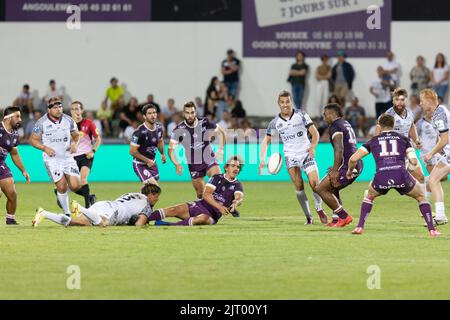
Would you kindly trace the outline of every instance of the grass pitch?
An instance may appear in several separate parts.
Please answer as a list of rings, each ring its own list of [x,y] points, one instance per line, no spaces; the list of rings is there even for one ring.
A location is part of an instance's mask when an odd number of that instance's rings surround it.
[[[331,229],[319,225],[305,226],[291,183],[244,183],[245,197],[240,218],[224,217],[216,226],[198,227],[111,227],[107,228],[79,227],[65,228],[46,220],[35,229],[30,226],[36,206],[42,206],[48,210],[58,212],[51,183],[29,185],[19,184],[18,226],[5,226],[4,221],[4,195],[0,201],[1,214],[0,233],[0,299],[450,299],[450,226],[439,227],[444,235],[435,240],[429,237],[415,201],[391,191],[388,196],[378,199],[367,221],[365,235],[359,236],[349,234],[358,221],[361,198],[367,183],[355,183],[343,192],[344,205],[354,217],[354,223],[342,229]],[[163,191],[157,208],[195,199],[194,191],[189,183],[162,183]],[[98,184],[90,184],[99,200],[115,198],[123,193],[139,189],[139,183]],[[72,291],[67,288],[68,268],[72,265],[79,266],[81,273],[81,289]],[[373,275],[370,266],[377,266],[381,272],[379,289],[368,290],[367,281]],[[450,195],[450,185],[447,181],[444,185],[445,193]],[[312,195],[308,188],[309,203],[313,207]]]

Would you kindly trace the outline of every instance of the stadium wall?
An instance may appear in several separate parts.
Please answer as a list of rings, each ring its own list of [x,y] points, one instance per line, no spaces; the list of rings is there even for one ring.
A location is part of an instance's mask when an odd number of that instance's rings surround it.
[[[162,22],[140,23],[83,23],[80,31],[69,31],[63,23],[16,23],[0,22],[0,48],[2,55],[0,62],[2,73],[0,80],[0,102],[2,107],[10,104],[21,89],[22,84],[27,83],[42,97],[50,78],[56,79],[58,85],[63,85],[71,98],[83,101],[89,110],[98,109],[111,76],[117,76],[126,86],[127,91],[142,101],[148,93],[154,93],[158,102],[164,105],[168,97],[174,97],[179,107],[184,101],[199,95],[204,98],[206,88],[212,76],[220,74],[220,63],[228,48],[235,48],[238,57],[242,59],[242,22],[188,22],[166,23]],[[271,116],[275,113],[275,96],[281,89],[290,87],[286,80],[288,70],[293,60],[289,58],[244,58],[243,63],[242,86],[241,98],[249,115]],[[402,85],[409,87],[408,73],[420,53],[426,58],[428,67],[432,65],[437,51],[450,55],[450,42],[439,40],[444,39],[445,31],[450,29],[450,22],[392,22],[392,49],[402,66]],[[358,72],[353,89],[370,116],[374,114],[374,100],[368,90],[376,74],[376,68],[383,59],[351,58],[349,60]],[[319,115],[319,108],[315,106],[314,90],[316,80],[310,75],[306,104],[308,112],[313,116]],[[313,71],[319,62],[319,58],[306,58]]]
[[[129,145],[102,145],[100,149],[96,152],[94,164],[89,179],[90,182],[135,182],[139,181],[132,167],[132,159],[129,153]],[[245,160],[245,165],[240,175],[239,179],[243,181],[290,181],[284,162],[280,172],[276,175],[272,175],[268,174],[266,168],[261,176],[258,175],[259,153],[259,144],[227,144],[225,150],[224,158],[236,154],[241,156]],[[50,182],[42,160],[42,152],[28,145],[20,145],[19,148],[20,155],[29,174],[32,182]],[[176,174],[174,165],[168,159],[166,164],[161,163],[159,155],[157,155],[157,163],[160,174],[161,181],[190,181],[190,175],[185,164],[182,176]],[[320,143],[317,148],[316,159],[318,164],[320,177],[325,176],[327,168],[333,166],[333,152],[331,144],[327,143]],[[362,175],[357,179],[360,181],[368,181],[372,178],[375,171],[375,164],[371,155],[364,159],[364,169]],[[13,174],[14,179],[19,182],[24,182],[24,179],[20,172],[13,164],[10,157],[7,158],[7,163]],[[276,151],[281,152],[282,148],[282,144],[271,144],[268,150],[268,155]],[[181,163],[185,163],[184,148],[176,148],[177,156]],[[223,162],[219,163],[222,167]]]

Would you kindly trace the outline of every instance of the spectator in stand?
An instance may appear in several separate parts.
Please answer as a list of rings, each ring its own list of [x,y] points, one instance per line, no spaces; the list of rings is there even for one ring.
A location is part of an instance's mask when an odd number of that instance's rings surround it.
[[[182,122],[182,114],[179,112],[175,112],[172,118],[173,122],[172,120],[168,125],[167,130],[167,137],[171,137],[173,131],[176,126]]]
[[[236,100],[234,104],[234,108],[231,111],[232,118],[233,117],[235,117],[241,119],[246,117],[246,112],[244,108],[243,107],[241,100]]]
[[[225,84],[221,82],[219,86],[218,101],[217,99],[215,117],[216,121],[218,121],[222,120],[223,112],[228,109],[227,104],[227,102],[229,94],[228,93],[228,89]]]
[[[423,57],[419,55],[416,59],[416,66],[413,67],[410,72],[411,88],[411,94],[415,95],[419,95],[420,91],[428,87],[428,85],[430,81],[430,71],[425,65],[425,61]]]
[[[252,141],[257,137],[254,135],[254,131],[252,127],[251,122],[247,119],[249,118],[244,118],[241,122],[241,128],[243,131],[243,136],[244,140],[246,143],[250,142],[254,142]]]
[[[298,51],[295,56],[296,62],[290,66],[289,75],[287,81],[291,84],[294,106],[298,110],[303,109],[303,99],[305,90],[306,82],[306,77],[309,70],[309,66],[305,62],[305,53],[301,51]]]
[[[39,110],[35,110],[33,113],[33,117],[30,119],[25,128],[24,135],[24,141],[28,141],[33,131],[34,127],[36,123],[43,115],[43,113]]]
[[[413,114],[414,116],[414,122],[416,122],[420,120],[422,116],[422,109],[419,104],[420,104],[420,99],[418,95],[414,94],[413,93],[410,97],[409,104],[409,108]]]
[[[112,112],[110,108],[108,108],[107,103],[106,101],[102,101],[100,109],[97,111],[96,115],[97,119],[99,119],[101,123],[101,126],[97,126],[97,128],[102,128],[102,131],[104,131],[106,136],[111,136],[112,134],[111,130],[112,122],[111,124],[112,118]]]
[[[352,98],[351,105],[345,109],[345,120],[346,120],[350,123],[358,137],[364,137],[365,135],[365,125],[366,121],[365,110],[362,106],[359,105],[359,101],[357,97],[356,96]]]
[[[328,102],[327,102],[328,104],[332,103],[336,103],[339,104],[342,109],[345,107],[341,104],[341,101],[340,101],[338,96],[334,94],[332,95],[328,98]]]
[[[345,106],[345,100],[348,94],[352,89],[352,84],[355,77],[354,69],[351,64],[346,61],[347,55],[341,49],[337,54],[337,58],[338,62],[333,66],[332,71],[332,78],[334,86],[334,94],[339,98],[341,106]]]
[[[326,104],[329,97],[330,89],[329,84],[331,77],[331,66],[328,64],[329,58],[327,55],[323,55],[321,58],[322,63],[316,68],[316,78],[318,82],[316,89],[316,94],[318,106],[321,114],[323,108]]]
[[[147,104],[153,104],[156,108],[157,113],[159,114],[161,113],[161,109],[159,105],[159,104],[154,101],[154,95],[152,94],[148,94],[147,96],[147,100],[146,102],[141,104],[141,110],[143,106]]]
[[[444,102],[444,98],[440,96],[438,96],[438,99],[439,105],[442,105],[446,106],[446,104]]]
[[[121,130],[119,137],[122,138],[125,130],[128,126],[132,126],[133,122],[138,120],[138,116],[137,115],[139,111],[138,106],[138,102],[137,98],[133,97],[132,97],[127,105],[123,107],[120,113],[120,118],[119,127]]]
[[[223,83],[227,86],[229,94],[233,96],[236,100],[238,96],[239,86],[239,78],[240,64],[240,60],[236,58],[233,50],[229,49],[227,52],[227,56],[225,60],[222,61],[221,70],[223,77]]]
[[[162,111],[162,117],[164,121],[164,127],[167,129],[168,124],[172,122],[172,118],[174,114],[178,112],[176,107],[175,105],[175,101],[173,98],[169,98],[167,101],[167,105]]]
[[[24,84],[22,88],[22,90],[14,101],[12,106],[16,106],[20,108],[22,113],[23,113],[27,116],[22,115],[22,119],[24,120],[28,120],[28,118],[32,118],[33,116],[33,103],[30,91],[30,88],[28,84]]]
[[[230,120],[230,115],[228,111],[226,109],[223,113],[222,120],[217,123],[217,125],[223,129],[226,133],[226,131],[231,125]]]
[[[438,53],[436,57],[435,64],[433,69],[430,75],[431,80],[431,84],[434,91],[436,91],[437,95],[445,99],[448,90],[449,82],[449,66],[447,65],[445,56],[441,53]]]
[[[205,105],[204,117],[210,116],[214,120],[217,108],[217,103],[219,99],[220,83],[218,77],[213,76],[215,77],[212,77],[209,85],[206,92]]]
[[[63,101],[64,96],[60,90],[56,88],[56,83],[53,79],[49,81],[49,86],[43,98],[43,100],[47,106],[47,102],[51,99],[54,98]]]
[[[232,143],[236,143],[239,141],[237,141],[239,130],[239,119],[237,118],[238,117],[232,116],[230,121],[230,125],[227,131],[227,141]]]
[[[391,78],[389,74],[385,74],[383,69],[380,65],[377,69],[378,79],[374,80],[370,89],[370,93],[375,96],[375,100],[376,118],[377,118],[388,109],[392,106],[392,102],[391,91],[395,86],[395,82]]]
[[[395,59],[394,53],[392,51],[388,51],[386,59],[382,66],[385,73],[385,74],[389,74],[396,85],[397,86],[399,85],[400,77],[400,66],[398,62]]]
[[[137,128],[138,128],[140,124],[139,122],[135,120],[136,121],[132,121],[131,125],[127,126],[125,130],[124,131],[123,137],[125,138],[127,143],[129,144],[131,141],[133,134]]]
[[[116,119],[118,114],[123,107],[124,105],[124,92],[122,86],[119,86],[117,78],[114,77],[110,79],[110,86],[106,91],[106,95],[104,100],[107,104],[109,99],[110,103],[110,106],[113,114],[113,118]]]
[[[194,101],[196,106],[197,112],[198,117],[204,117],[205,113],[205,108],[201,98],[199,97],[195,97]]]

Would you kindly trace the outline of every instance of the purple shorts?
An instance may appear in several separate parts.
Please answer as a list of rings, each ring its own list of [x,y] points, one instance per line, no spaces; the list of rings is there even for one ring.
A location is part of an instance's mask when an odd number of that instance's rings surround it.
[[[402,195],[409,193],[415,187],[416,181],[409,172],[405,169],[401,169],[397,170],[389,170],[377,172],[370,185],[374,188],[374,190],[383,195],[388,193],[390,189],[395,189]]]
[[[12,176],[12,174],[9,168],[6,164],[5,162],[0,162],[0,180],[1,180],[13,177]]]
[[[215,161],[209,164],[188,164],[188,168],[191,176],[191,179],[195,179],[205,177],[208,170],[212,167],[218,165],[217,161]]]
[[[190,217],[195,217],[201,214],[206,214],[212,218],[214,222],[213,221],[213,225],[217,223],[221,216],[221,215],[214,212],[210,209],[208,209],[208,205],[204,203],[204,200],[198,200],[196,201],[187,203],[189,209],[189,213]]]
[[[143,182],[151,178],[153,178],[158,181],[159,179],[159,173],[158,168],[156,164],[151,167],[149,167],[145,164],[141,164],[139,163],[133,162],[133,168],[140,181]]]
[[[334,186],[335,188],[340,189],[344,188],[353,183],[361,173],[363,169],[363,162],[359,161],[356,166],[355,169],[354,174],[354,178],[350,179],[347,179],[346,175],[348,168],[347,166],[344,166],[339,169],[339,186]]]

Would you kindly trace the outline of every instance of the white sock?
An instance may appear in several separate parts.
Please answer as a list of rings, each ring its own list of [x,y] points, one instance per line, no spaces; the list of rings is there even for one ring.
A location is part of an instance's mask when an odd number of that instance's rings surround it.
[[[91,222],[94,225],[98,225],[100,224],[102,220],[99,214],[94,210],[85,208],[80,205],[79,204],[79,209],[81,213],[85,215]]]
[[[62,225],[67,226],[69,225],[71,221],[71,217],[69,217],[64,214],[57,214],[46,211],[43,211],[44,217],[56,223]]]
[[[315,205],[316,211],[318,211],[322,210],[322,200],[321,198],[317,193],[313,192],[313,194]]]
[[[435,208],[436,214],[435,218],[439,220],[444,219],[446,218],[445,211],[445,207],[444,202],[435,202]]]
[[[300,191],[296,191],[296,195],[299,203],[304,213],[306,218],[311,219],[312,219],[312,214],[311,216],[308,200],[306,194],[304,191],[304,190]]]
[[[58,190],[57,195],[57,197],[60,203],[65,214],[70,216],[69,204],[69,200],[68,191],[64,192],[66,193],[60,193]]]

